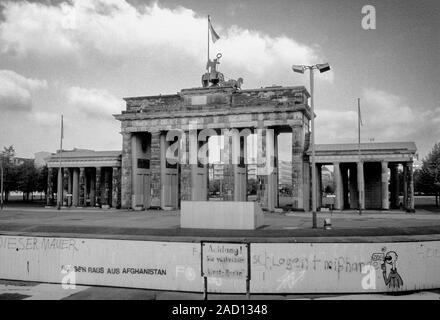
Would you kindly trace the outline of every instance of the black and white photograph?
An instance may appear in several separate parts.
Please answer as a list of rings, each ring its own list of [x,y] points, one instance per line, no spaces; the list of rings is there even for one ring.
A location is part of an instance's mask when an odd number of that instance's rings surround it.
[[[208,319],[248,318],[277,319],[283,314],[277,303],[288,308],[300,300],[440,300],[440,2],[436,0],[97,0],[0,0],[0,300],[140,300],[166,303],[156,311],[165,319],[193,318]]]

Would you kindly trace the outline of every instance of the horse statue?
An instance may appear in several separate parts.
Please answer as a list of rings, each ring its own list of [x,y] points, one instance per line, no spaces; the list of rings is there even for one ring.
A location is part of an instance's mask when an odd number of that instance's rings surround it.
[[[232,87],[236,89],[241,89],[241,85],[242,85],[244,81],[241,77],[237,79],[238,80],[232,79],[228,80],[221,83],[220,85],[223,86],[227,86]]]

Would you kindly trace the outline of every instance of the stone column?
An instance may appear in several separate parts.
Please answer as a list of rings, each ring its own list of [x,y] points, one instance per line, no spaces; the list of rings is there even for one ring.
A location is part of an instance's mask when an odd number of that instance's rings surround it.
[[[162,133],[160,136],[160,161],[161,183],[161,190],[160,207],[163,208],[170,204],[171,200],[170,201],[171,196],[170,179],[169,174],[167,168],[167,164],[166,151],[169,145],[166,139],[166,133]]]
[[[267,159],[266,154],[267,153],[266,148],[267,147],[266,140],[266,132],[261,128],[256,129],[257,145],[257,179],[258,183],[257,196],[257,203],[258,201],[263,209],[268,207],[267,191],[268,179],[267,172],[268,163],[269,159]]]
[[[52,206],[53,204],[53,168],[48,168],[47,181],[47,186],[46,201],[46,205],[48,206]]]
[[[413,168],[413,162],[408,162],[406,163],[407,171],[407,192],[406,207],[406,211],[409,212],[413,213],[415,212],[414,199],[414,189]]]
[[[381,179],[382,199],[382,209],[384,210],[388,210],[389,208],[389,197],[388,178],[388,162],[386,161],[382,161],[381,164],[382,170]]]
[[[187,133],[186,139],[188,139],[187,143],[188,159],[189,163],[190,179],[191,180],[190,185],[190,200],[200,200],[197,190],[197,184],[198,162],[198,136],[197,138],[198,132],[196,129],[191,126],[190,130]]]
[[[63,172],[62,167],[61,169],[57,169],[57,206],[58,204],[62,205],[63,203],[62,197],[63,189]]]
[[[304,159],[303,161],[304,153],[304,144],[305,142],[304,129],[302,125],[296,125],[291,127],[292,129],[292,191],[293,209],[301,210],[310,207],[304,203],[304,194],[310,194],[309,192],[305,192],[304,187],[307,187],[304,182]],[[306,179],[308,184],[311,179]],[[310,186],[307,188],[310,189]]]
[[[67,206],[68,204],[67,199],[69,198],[67,197],[68,191],[69,173],[69,169],[67,168],[63,168],[63,206]]]
[[[343,184],[341,172],[340,163],[337,162],[333,164],[334,166],[334,171],[335,191],[335,210],[343,210],[344,206],[343,201],[344,200],[343,193]]]
[[[400,208],[399,207],[399,180],[398,165],[394,163],[395,164],[390,164],[390,174],[391,194],[391,202],[390,207],[394,209]]]
[[[342,191],[343,189],[342,200],[343,198],[342,205],[343,203],[342,208],[343,210],[351,207],[348,205],[350,204],[349,193],[349,167],[345,162],[341,167],[341,174],[343,186]]]
[[[85,198],[84,202],[84,206],[88,207],[88,201],[87,203],[88,198],[90,201],[90,169],[85,168],[85,193],[84,198]]]
[[[160,139],[161,131],[151,132],[151,158],[150,162],[151,178],[150,184],[151,200],[151,207],[161,207],[161,156]]]
[[[221,134],[224,140],[224,144],[221,156],[221,161],[223,169],[223,179],[221,183],[222,187],[222,195],[224,201],[233,201],[234,199],[236,185],[235,187],[234,165],[232,163],[232,156],[233,146],[232,142],[233,136],[229,130],[221,130]]]
[[[84,167],[80,167],[79,180],[79,207],[84,207],[85,205],[85,169]]]
[[[72,172],[73,168],[68,168],[68,191],[67,202],[67,206],[72,206],[72,189],[73,185],[72,176]]]
[[[113,167],[112,174],[112,207],[118,209],[119,209],[121,205],[120,200],[120,168],[118,167]]]
[[[277,147],[275,130],[270,128],[265,128],[263,129],[258,129],[257,133],[258,141],[258,165],[257,172],[260,183],[259,194],[259,200],[263,207],[272,212],[278,205],[278,199],[277,194],[278,190],[277,173]]]
[[[360,197],[358,207],[360,203],[361,209],[365,209],[365,191],[364,172],[364,166],[362,161],[358,162],[357,163],[357,174],[358,190]]]
[[[73,202],[73,206],[77,207],[78,205],[79,207],[79,172],[78,168],[74,168],[73,171],[73,192],[72,190],[73,196],[72,198]]]
[[[160,137],[160,145],[161,153],[160,157],[161,173],[161,207],[171,207],[177,209],[179,205],[178,192],[178,164],[175,158],[176,152],[177,140],[178,136],[173,132],[171,132],[174,136],[172,141],[167,141],[167,136],[170,132],[163,132]]]
[[[121,179],[121,208],[127,209],[132,207],[132,186],[133,180],[132,173],[133,175],[132,160],[132,133],[128,132],[123,132],[122,135],[123,139],[122,146],[122,156]],[[100,167],[99,170],[99,175],[98,173],[98,169],[97,167],[96,178],[96,183],[95,188],[96,198],[95,205],[100,207],[100,179],[97,177],[100,176]]]
[[[403,209],[408,210],[408,205],[407,207],[408,201],[408,167],[407,163],[403,163]]]
[[[233,134],[232,139],[232,163],[234,174],[234,201],[246,201],[247,196],[246,183],[246,165],[245,160],[247,151],[246,144],[247,139],[247,135],[241,136],[238,131]]]
[[[102,204],[109,207],[110,203],[110,168],[104,168],[104,183],[102,199]]]
[[[267,175],[268,173],[268,209],[273,212],[275,208],[278,207],[278,196],[277,198],[278,190],[278,181],[277,176],[278,178],[277,168],[278,170],[277,161],[277,134],[274,129],[268,129],[266,136],[267,150],[266,148],[267,154],[267,159],[269,165]]]
[[[140,167],[139,159],[143,159],[144,155],[142,151],[142,134],[134,134],[133,132],[131,139],[131,154],[132,164],[131,168],[132,175],[131,182],[131,193],[132,191],[131,200],[131,208],[137,210],[144,209],[145,200],[144,187],[144,178],[141,172],[143,171]],[[102,192],[102,200],[104,196]]]
[[[95,184],[95,206],[100,207],[101,207],[101,167],[96,167]],[[131,183],[131,178],[130,181]],[[131,204],[131,201],[130,202]]]
[[[322,203],[322,183],[321,178],[322,180],[321,174],[322,176],[322,169],[321,165],[317,164],[316,165],[315,171],[316,181],[316,208],[318,209],[321,207]]]
[[[359,207],[359,194],[358,190],[357,173],[357,168],[356,164],[351,164],[349,168],[350,175],[349,179],[350,201],[349,199],[350,205],[350,209],[360,208]]]
[[[96,175],[93,171],[93,168],[91,168],[90,175],[90,206],[93,207],[96,205],[96,198],[95,185]]]
[[[192,200],[192,166],[189,161],[189,132],[185,131],[181,136],[180,155],[180,184],[179,182],[180,188],[180,200],[187,201]]]

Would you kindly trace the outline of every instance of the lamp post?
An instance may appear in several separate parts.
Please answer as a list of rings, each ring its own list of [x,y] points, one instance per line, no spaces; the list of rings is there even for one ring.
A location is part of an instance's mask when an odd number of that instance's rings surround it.
[[[316,190],[315,153],[315,136],[314,119],[315,115],[314,110],[314,70],[317,69],[322,73],[330,70],[330,67],[328,63],[323,64],[309,65],[293,65],[292,68],[293,72],[304,74],[305,70],[309,69],[310,73],[310,84],[311,106],[311,146],[312,152],[311,156],[312,162],[312,192],[311,190],[312,198],[312,210],[313,228],[317,228],[316,200]]]
[[[3,159],[3,154],[0,154],[0,209],[3,210],[4,200],[3,201],[4,185],[4,176]]]
[[[60,142],[59,163],[58,175],[57,196],[57,210],[60,210],[63,203],[63,185],[62,164],[62,153],[63,147],[62,143],[64,136],[63,119],[63,115],[61,115],[61,129]]]

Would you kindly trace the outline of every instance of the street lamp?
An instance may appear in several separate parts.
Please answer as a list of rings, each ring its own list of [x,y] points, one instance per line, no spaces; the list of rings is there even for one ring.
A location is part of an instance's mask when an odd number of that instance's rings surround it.
[[[312,153],[311,157],[312,161],[312,188],[311,192],[312,196],[312,210],[313,228],[317,228],[316,203],[316,188],[315,155],[315,138],[314,119],[315,115],[314,110],[314,80],[313,73],[314,69],[318,69],[322,73],[330,70],[330,66],[327,62],[322,64],[310,65],[309,66],[303,65],[293,65],[292,68],[293,72],[304,74],[305,70],[309,69],[310,73],[310,84],[311,106],[311,143]]]
[[[3,210],[4,200],[3,201],[4,183],[4,176],[3,159],[3,154],[0,154],[0,209]]]

